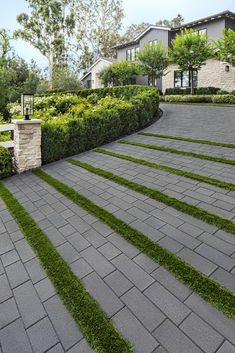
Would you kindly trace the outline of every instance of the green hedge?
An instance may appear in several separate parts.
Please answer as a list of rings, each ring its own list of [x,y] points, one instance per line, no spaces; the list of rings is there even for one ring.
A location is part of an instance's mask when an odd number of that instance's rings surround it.
[[[189,103],[209,103],[230,104],[235,104],[235,96],[231,94],[225,95],[169,95],[161,96],[160,99],[161,102],[176,102]]]
[[[214,87],[195,87],[194,89],[194,93],[197,95],[212,95],[217,94],[217,92],[221,89]],[[165,95],[187,95],[191,93],[191,88],[189,87],[183,89],[178,87],[174,87],[176,88],[167,88],[165,92]]]
[[[5,148],[1,146],[0,147],[0,179],[10,176],[12,173],[12,158],[10,152]]]
[[[130,133],[149,124],[158,113],[159,101],[157,90],[151,87],[139,86],[123,86],[119,87],[95,89],[91,89],[78,91],[76,93],[85,98],[95,93],[100,99],[108,95],[119,97],[124,97],[126,101],[120,101],[120,106],[109,109],[102,108],[99,110],[85,112],[82,118],[75,117],[64,122],[58,121],[49,121],[42,124],[42,160],[44,164],[58,160],[93,148],[112,141],[122,136]]]

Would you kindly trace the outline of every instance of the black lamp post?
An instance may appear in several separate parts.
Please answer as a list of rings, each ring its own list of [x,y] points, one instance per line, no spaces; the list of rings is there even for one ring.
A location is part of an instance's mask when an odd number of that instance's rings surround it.
[[[34,111],[34,95],[32,94],[22,94],[21,97],[21,115],[25,116],[25,120],[30,120],[29,116],[33,115]]]

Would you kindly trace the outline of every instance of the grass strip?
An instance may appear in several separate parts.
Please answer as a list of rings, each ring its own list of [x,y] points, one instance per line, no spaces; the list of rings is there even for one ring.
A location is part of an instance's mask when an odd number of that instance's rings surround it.
[[[226,107],[235,107],[235,105],[233,104],[217,103],[206,103],[190,102],[170,102],[160,101],[160,104],[170,104],[187,105],[192,105],[205,106],[209,106]]]
[[[103,177],[112,181],[118,184],[140,193],[157,201],[165,204],[191,216],[207,223],[215,226],[223,230],[232,234],[235,234],[235,224],[233,221],[229,220],[193,205],[177,199],[159,191],[131,181],[122,177],[116,175],[112,173],[99,168],[96,168],[90,165],[80,161],[69,159],[68,162],[72,164],[83,168],[93,173]]]
[[[41,170],[36,170],[32,172],[65,196],[107,225],[129,242],[153,260],[164,267],[182,282],[207,301],[213,305],[219,310],[229,317],[235,319],[235,295],[228,289],[222,286],[214,280],[207,277],[178,257],[156,243],[140,232],[130,226],[126,223],[80,194],[70,187],[51,176]]]
[[[185,141],[195,143],[212,145],[224,147],[229,148],[235,148],[235,144],[231,144],[225,143],[216,142],[205,140],[195,139],[180,137],[166,135],[149,133],[140,132],[138,135],[150,136],[154,137],[170,139],[177,140]]]
[[[167,166],[158,164],[141,159],[138,159],[127,155],[119,154],[102,149],[95,149],[94,152],[100,153],[112,156],[118,158],[130,161],[138,164],[145,165],[149,167],[161,170],[168,172],[185,177],[202,182],[217,186],[218,187],[230,190],[235,191],[235,184],[226,182],[216,179],[207,177],[197,174],[181,170]]]
[[[117,352],[122,353],[124,352],[129,353],[133,352],[130,343],[119,334],[112,322],[100,308],[94,299],[87,292],[82,282],[73,274],[68,265],[54,247],[43,231],[39,228],[37,224],[30,216],[4,185],[0,181],[0,196],[4,202],[21,229],[26,239],[38,257],[47,274],[64,304],[76,322],[87,341],[97,353]]]
[[[183,155],[201,159],[208,160],[212,161],[226,164],[235,165],[235,160],[230,160],[225,158],[212,156],[208,155],[200,154],[192,152],[189,152],[181,150],[174,149],[166,147],[151,145],[140,143],[124,140],[119,140],[118,143],[127,144],[145,148],[156,150],[160,150],[160,151]]]

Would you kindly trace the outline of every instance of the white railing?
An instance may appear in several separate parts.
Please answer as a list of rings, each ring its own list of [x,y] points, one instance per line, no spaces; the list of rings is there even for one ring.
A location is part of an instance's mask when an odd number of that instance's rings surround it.
[[[13,131],[14,129],[14,124],[3,124],[1,125],[0,126],[0,132],[9,131]],[[7,141],[3,142],[0,142],[0,146],[2,146],[6,148],[13,148],[14,146],[14,141]]]

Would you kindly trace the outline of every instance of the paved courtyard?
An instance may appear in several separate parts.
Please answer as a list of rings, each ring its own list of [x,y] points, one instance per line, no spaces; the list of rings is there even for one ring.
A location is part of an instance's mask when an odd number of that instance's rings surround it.
[[[70,266],[75,275],[82,280],[88,292],[99,304],[103,310],[114,322],[119,332],[133,344],[135,353],[235,353],[235,323],[180,282],[175,277],[127,242],[118,234],[76,205],[32,173],[28,173],[4,179],[4,184],[38,224]],[[4,204],[0,199],[0,353],[89,353],[93,352],[59,298],[36,257]],[[235,291],[235,236],[147,197],[62,160],[42,167],[44,171],[66,184],[141,232],[222,285]],[[73,157],[73,158],[103,169],[176,198],[235,221],[235,192],[187,178],[102,154],[90,151]],[[151,126],[143,130],[145,132],[202,139],[227,143],[235,143],[235,108],[173,105],[165,105],[163,117]],[[101,147],[107,150],[230,182],[235,184],[235,166],[188,157],[115,142]],[[235,159],[235,150],[227,148],[132,134],[127,140],[216,156]]]

